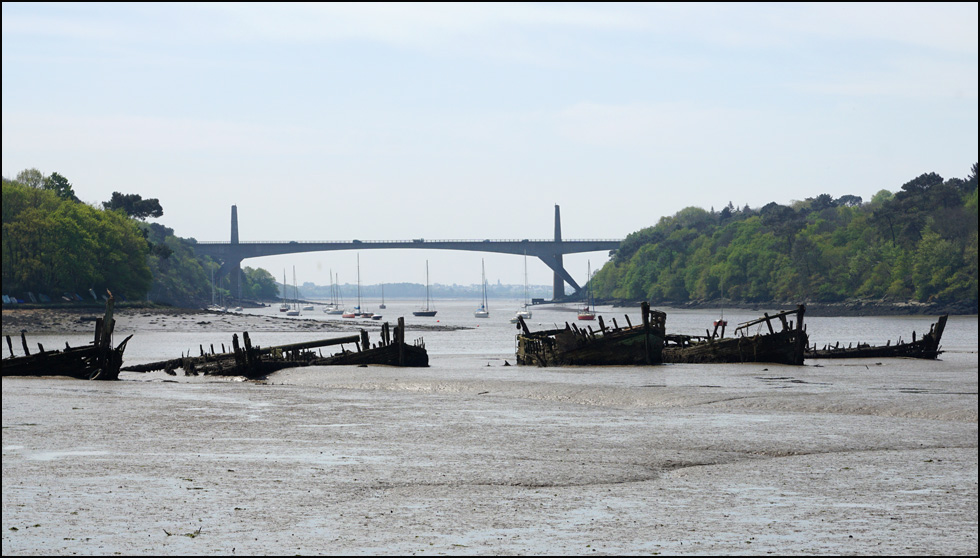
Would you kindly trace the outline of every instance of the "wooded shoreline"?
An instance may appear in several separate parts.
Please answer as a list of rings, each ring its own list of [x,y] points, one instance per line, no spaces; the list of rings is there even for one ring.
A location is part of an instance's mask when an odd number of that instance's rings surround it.
[[[854,300],[835,303],[805,302],[808,316],[815,317],[895,316],[900,315],[978,315],[978,306],[970,303],[922,303],[914,301],[895,302]],[[664,302],[651,304],[658,308],[693,309],[741,309],[755,311],[762,309],[769,310],[790,310],[796,307],[797,302],[783,302],[767,301],[754,303],[714,300],[679,303]],[[611,305],[615,307],[628,307],[639,306],[641,302],[618,299],[607,299],[601,301],[597,300],[597,304]]]

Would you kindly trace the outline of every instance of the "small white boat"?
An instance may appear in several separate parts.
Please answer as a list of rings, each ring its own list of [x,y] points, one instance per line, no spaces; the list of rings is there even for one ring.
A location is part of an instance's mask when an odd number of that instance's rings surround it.
[[[340,315],[344,314],[344,310],[340,301],[339,290],[339,281],[337,281],[334,273],[330,269],[331,281],[331,302],[323,307],[323,312],[329,315]]]
[[[283,285],[282,290],[282,301],[279,307],[279,312],[288,312],[291,307],[286,301],[286,272],[284,268],[284,279],[282,285]]]
[[[298,300],[299,296],[298,289],[296,286],[295,271],[295,267],[293,268],[294,284],[294,302],[287,311],[286,314],[288,316],[298,316],[301,314],[299,305]]]
[[[481,306],[473,313],[476,318],[489,318],[489,314],[487,296],[487,286],[485,274],[485,266],[482,260],[481,261],[483,288],[483,297]]]

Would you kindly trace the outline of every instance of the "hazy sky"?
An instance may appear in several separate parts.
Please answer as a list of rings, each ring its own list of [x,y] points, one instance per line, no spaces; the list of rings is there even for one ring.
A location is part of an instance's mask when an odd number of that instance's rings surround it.
[[[67,176],[81,200],[99,204],[116,191],[160,199],[165,213],[159,222],[197,240],[228,240],[231,204],[238,205],[241,240],[547,239],[553,235],[554,204],[560,204],[564,239],[621,238],[689,205],[707,209],[799,200],[821,194],[870,196],[927,172],[964,178],[978,157],[978,4],[254,4],[6,4],[2,5],[2,173],[10,179],[28,167]],[[362,283],[423,281],[428,259],[432,283],[479,283],[482,256],[491,282],[522,283],[522,257],[447,251],[360,251]],[[356,280],[355,252],[328,252],[244,261],[244,265],[265,268],[278,277],[295,264],[297,280],[328,284],[331,268],[344,283]],[[604,252],[565,257],[569,271],[580,280],[609,259]],[[530,282],[550,285],[552,272],[536,259],[528,259]]]

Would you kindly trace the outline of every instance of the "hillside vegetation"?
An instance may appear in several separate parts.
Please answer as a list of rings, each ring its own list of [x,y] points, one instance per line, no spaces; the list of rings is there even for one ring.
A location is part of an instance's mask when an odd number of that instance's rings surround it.
[[[690,206],[652,226],[628,235],[608,264],[595,275],[593,284],[597,297],[681,304],[699,301],[764,302],[841,302],[851,299],[863,299],[971,304],[976,313],[978,294],[978,255],[977,166],[975,162],[967,179],[945,179],[934,173],[924,174],[902,185],[898,192],[879,191],[869,202],[851,194],[835,198],[825,193],[787,206],[772,202],[759,209],[733,207],[731,203],[719,212]]]
[[[173,230],[158,224],[145,222],[145,218],[162,216],[163,210],[157,199],[143,199],[140,195],[116,193],[99,207],[80,202],[67,178],[55,173],[46,177],[34,168],[19,173],[16,180],[2,179],[2,292],[25,302],[32,299],[58,301],[84,299],[91,300],[92,293],[101,296],[111,291],[119,300],[142,301],[189,307],[204,306],[215,296],[230,299],[240,293],[230,293],[228,277],[212,287],[211,273],[219,266],[208,258],[198,258],[194,251],[195,240],[176,237]],[[271,299],[277,297],[278,289],[272,276],[264,270],[245,267],[242,276],[241,297],[248,299]]]

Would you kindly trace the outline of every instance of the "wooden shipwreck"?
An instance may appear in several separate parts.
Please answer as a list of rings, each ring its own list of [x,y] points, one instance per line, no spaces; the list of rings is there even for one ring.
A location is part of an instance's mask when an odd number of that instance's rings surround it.
[[[66,376],[80,379],[97,380],[117,380],[120,371],[126,346],[132,335],[128,336],[116,347],[112,348],[112,338],[115,322],[113,315],[114,298],[109,295],[104,316],[95,320],[94,340],[87,346],[71,347],[66,343],[65,350],[47,350],[38,342],[38,352],[31,354],[24,331],[21,332],[21,340],[24,356],[14,356],[11,337],[6,335],[6,340],[11,356],[2,360],[2,376]]]
[[[703,336],[672,334],[665,335],[663,358],[664,363],[722,363],[765,362],[803,366],[808,339],[803,322],[805,307],[800,304],[796,310],[785,311],[770,316],[767,312],[761,318],[740,324],[734,331],[734,337],[724,337],[724,322],[716,322],[714,331]],[[766,329],[752,335],[751,328],[757,325],[761,331],[761,324],[765,324]],[[720,325],[722,329],[719,336],[718,329]],[[780,327],[777,331],[774,322]]]
[[[523,318],[519,318],[516,361],[521,365],[554,366],[577,365],[645,365],[661,363],[664,344],[666,313],[651,310],[647,301],[641,305],[642,324],[633,325],[626,315],[626,326],[621,328],[614,318],[611,327],[606,325],[601,315],[598,319],[599,331],[594,331],[591,326],[580,328],[573,324],[566,323],[564,328],[534,332],[530,331]]]
[[[819,349],[815,346],[808,348],[805,355],[808,359],[846,358],[878,358],[901,357],[927,359],[936,359],[941,352],[940,342],[948,319],[948,315],[942,315],[930,326],[930,331],[917,339],[916,331],[912,331],[912,342],[906,342],[900,339],[893,345],[890,340],[884,345],[871,345],[867,343],[860,343],[843,347],[838,343]]]
[[[335,338],[267,347],[253,346],[247,332],[243,332],[241,344],[237,334],[232,335],[232,352],[216,353],[212,345],[210,354],[201,346],[199,356],[187,356],[145,364],[126,367],[122,371],[139,372],[163,371],[174,376],[177,369],[182,369],[185,375],[200,375],[241,376],[252,379],[260,378],[282,369],[305,366],[322,365],[384,365],[414,367],[428,367],[427,351],[421,339],[411,344],[405,342],[405,333],[404,319],[400,317],[393,336],[388,322],[382,324],[380,341],[372,347],[366,330],[361,330],[359,334]],[[326,357],[312,349],[339,345],[340,352]],[[356,350],[346,350],[344,344],[353,344]]]

